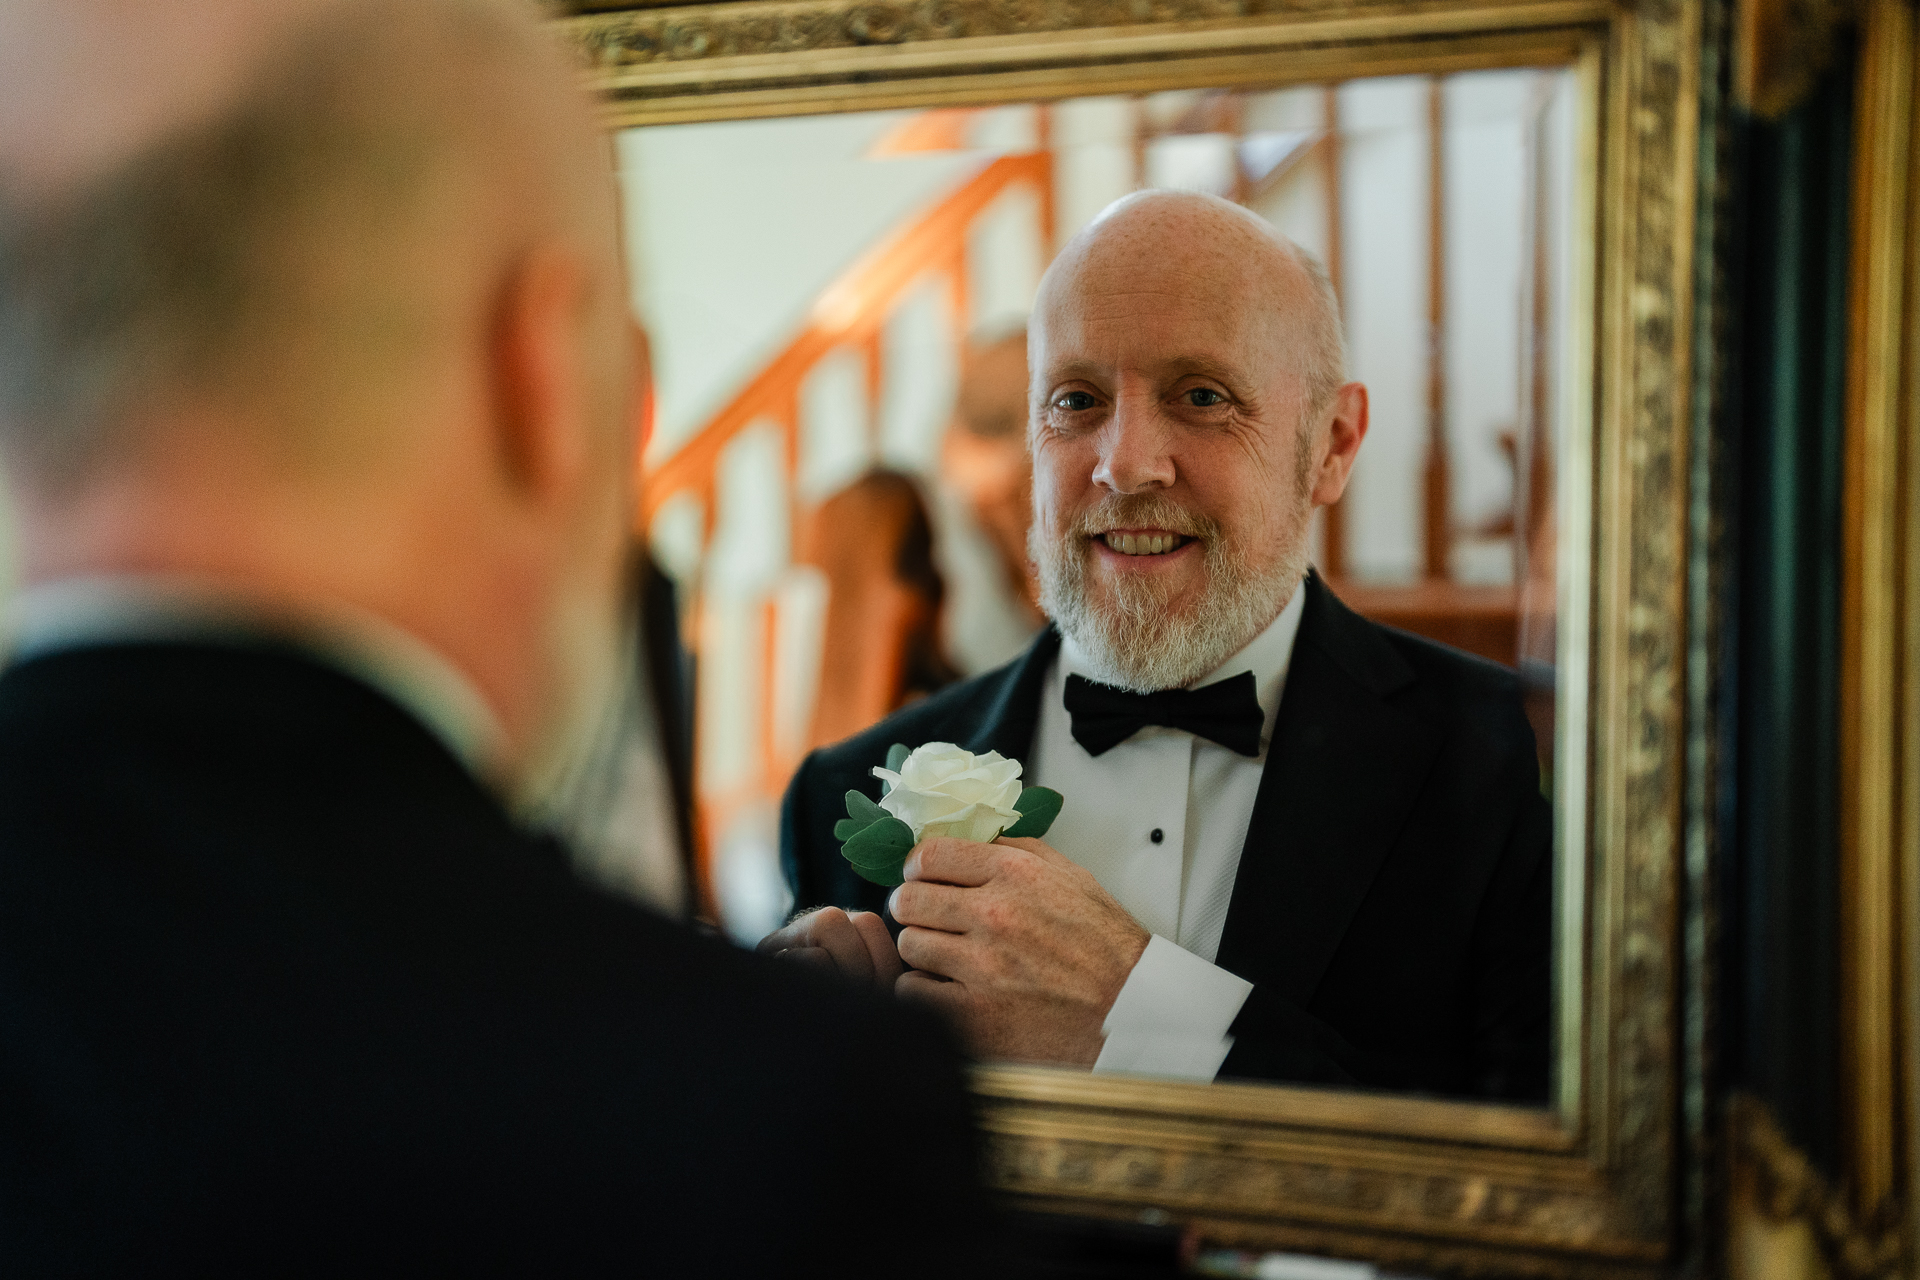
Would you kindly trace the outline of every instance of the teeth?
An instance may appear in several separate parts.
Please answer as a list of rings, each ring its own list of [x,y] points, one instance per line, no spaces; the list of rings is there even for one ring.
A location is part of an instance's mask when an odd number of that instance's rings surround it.
[[[1155,535],[1137,535],[1122,533],[1108,533],[1102,536],[1105,544],[1114,551],[1130,556],[1163,554],[1177,548],[1181,541],[1178,535],[1165,534]]]

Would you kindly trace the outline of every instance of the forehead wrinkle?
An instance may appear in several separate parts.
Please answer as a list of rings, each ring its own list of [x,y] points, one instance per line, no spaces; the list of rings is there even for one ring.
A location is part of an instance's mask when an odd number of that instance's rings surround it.
[[[1202,354],[1176,353],[1140,363],[1161,377],[1206,376],[1229,382],[1239,381],[1245,375],[1233,362]],[[1113,372],[1114,363],[1083,357],[1077,357],[1050,363],[1046,371],[1053,380],[1103,377]]]

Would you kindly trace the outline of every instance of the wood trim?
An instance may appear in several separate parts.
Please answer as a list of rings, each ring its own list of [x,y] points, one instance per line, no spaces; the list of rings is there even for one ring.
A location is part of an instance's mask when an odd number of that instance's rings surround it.
[[[1842,1137],[1851,1210],[1864,1221],[1884,1222],[1911,1193],[1909,1135],[1915,1098],[1905,1084],[1913,1028],[1902,980],[1916,913],[1900,904],[1915,894],[1911,858],[1902,856],[1916,835],[1905,827],[1913,802],[1916,741],[1907,737],[1912,675],[1906,547],[1915,513],[1909,503],[1916,384],[1911,345],[1917,300],[1912,288],[1915,181],[1915,15],[1906,0],[1870,0],[1865,7],[1856,86],[1846,417],[1840,762]]]
[[[1577,1137],[1553,1111],[1539,1108],[1483,1105],[1303,1087],[1224,1083],[1208,1085],[1163,1083],[1128,1077],[1094,1077],[1082,1072],[1037,1068],[981,1067],[973,1071],[976,1093],[1030,1103],[1041,1102],[1105,1114],[1158,1115],[1170,1100],[1180,1101],[1180,1115],[1197,1120],[1226,1120],[1301,1133],[1348,1134],[1503,1149],[1566,1152],[1577,1148]]]
[[[1743,0],[1738,6],[1739,30],[1734,71],[1734,92],[1737,103],[1764,118],[1775,119],[1803,101],[1834,59],[1838,32],[1851,22],[1860,4],[1855,0]]]
[[[616,126],[913,106],[956,105],[1229,85],[1317,83],[1363,76],[1568,63],[1586,38],[1616,12],[1609,0],[1378,0],[1343,6],[1324,0],[1275,12],[1229,17],[1239,0],[1160,0],[1138,7],[1116,0],[1062,1],[1042,9],[1035,0],[739,0],[695,7],[585,15],[561,21]]]
[[[1896,1044],[1903,1055],[1897,1084],[1905,1107],[1901,1135],[1906,1145],[1899,1171],[1904,1184],[1905,1233],[1908,1259],[1920,1256],[1920,442],[1920,293],[1920,217],[1911,216],[1911,203],[1905,227],[1905,273],[1907,298],[1900,344],[1902,353],[1902,417],[1895,435],[1902,443],[1900,498],[1903,525],[1900,610],[1901,754],[1896,772],[1899,882],[1903,907],[1900,918],[1900,972],[1903,976]],[[1920,186],[1920,66],[1911,67],[1908,98],[1908,181]]]
[[[1846,1191],[1833,1187],[1785,1135],[1765,1105],[1751,1096],[1735,1095],[1729,1102],[1727,1124],[1730,1172],[1729,1273],[1742,1279],[1824,1273],[1836,1280],[1891,1280],[1908,1274],[1909,1251],[1897,1215],[1860,1216]]]

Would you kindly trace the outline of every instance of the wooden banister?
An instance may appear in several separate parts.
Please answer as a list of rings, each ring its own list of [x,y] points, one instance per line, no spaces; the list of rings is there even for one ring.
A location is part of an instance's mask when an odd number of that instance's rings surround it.
[[[714,492],[720,455],[728,443],[751,423],[767,419],[782,429],[789,459],[798,455],[798,396],[805,377],[822,358],[841,345],[877,345],[879,332],[904,293],[929,272],[946,274],[963,297],[967,231],[975,219],[1010,186],[1032,183],[1042,202],[1042,227],[1052,227],[1052,156],[1048,152],[999,157],[931,209],[865,255],[823,292],[803,330],[697,433],[667,457],[652,465],[642,459],[640,520],[643,533],[663,504],[674,495],[690,491],[702,500],[709,536],[714,522]]]

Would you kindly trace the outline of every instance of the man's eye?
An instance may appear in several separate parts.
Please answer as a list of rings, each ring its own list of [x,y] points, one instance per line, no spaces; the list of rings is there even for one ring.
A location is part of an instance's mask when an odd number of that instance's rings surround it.
[[[1057,397],[1053,404],[1055,408],[1075,412],[1083,411],[1094,407],[1096,402],[1093,396],[1088,393],[1080,391],[1071,391]]]
[[[1226,397],[1220,393],[1210,388],[1195,388],[1184,394],[1190,405],[1203,408],[1215,406],[1226,402]]]

